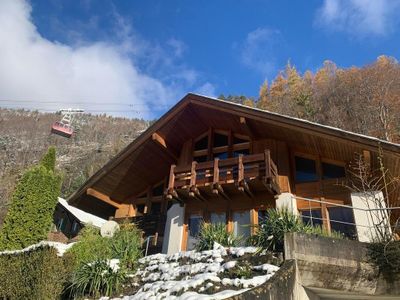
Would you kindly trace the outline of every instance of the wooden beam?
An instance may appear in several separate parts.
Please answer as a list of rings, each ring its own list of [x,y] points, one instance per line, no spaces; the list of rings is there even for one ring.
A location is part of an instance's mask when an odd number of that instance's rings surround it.
[[[159,146],[175,161],[179,160],[175,152],[170,149],[172,148],[168,146],[164,138],[157,133],[153,133],[152,136],[152,141]]]
[[[240,116],[239,119],[239,121],[242,126],[245,130],[246,134],[250,137],[254,137],[256,135],[256,131],[246,118],[247,117]]]
[[[92,188],[88,188],[86,191],[86,194],[94,197],[116,208],[121,208],[123,204],[113,201],[109,196],[102,193]]]
[[[326,203],[322,203],[321,206],[321,214],[322,216],[324,229],[327,230],[328,233],[331,233],[331,227],[330,222],[329,211],[328,211]],[[325,201],[325,199],[323,198],[321,198],[321,201]]]

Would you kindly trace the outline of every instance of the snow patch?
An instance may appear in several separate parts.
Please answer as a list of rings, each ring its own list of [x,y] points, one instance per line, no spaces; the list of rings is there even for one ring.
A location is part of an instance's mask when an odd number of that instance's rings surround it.
[[[42,241],[38,243],[31,245],[23,249],[19,250],[8,250],[0,252],[0,255],[20,254],[21,253],[33,251],[39,248],[47,247],[51,247],[56,249],[57,251],[57,255],[59,256],[63,256],[66,251],[75,243],[66,244],[58,242],[48,241]]]

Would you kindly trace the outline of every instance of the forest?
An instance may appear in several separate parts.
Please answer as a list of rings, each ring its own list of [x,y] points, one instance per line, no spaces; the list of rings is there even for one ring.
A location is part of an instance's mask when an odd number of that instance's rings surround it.
[[[373,63],[360,67],[339,68],[334,62],[328,60],[324,62],[322,66],[314,72],[309,70],[301,73],[289,62],[277,75],[271,82],[266,81],[261,85],[258,99],[250,98],[243,96],[219,96],[220,99],[231,101],[327,125],[358,133],[372,136],[395,143],[400,142],[400,64],[395,58],[386,56],[379,56]]]

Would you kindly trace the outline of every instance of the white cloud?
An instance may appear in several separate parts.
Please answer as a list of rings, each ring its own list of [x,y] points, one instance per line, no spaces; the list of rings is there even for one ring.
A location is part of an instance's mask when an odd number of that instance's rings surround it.
[[[201,86],[194,91],[196,93],[202,95],[213,97],[217,97],[216,94],[216,89],[214,85],[208,82],[207,82]]]
[[[363,37],[370,35],[383,36],[391,33],[394,29],[397,22],[397,13],[400,6],[400,0],[324,0],[322,7],[317,11],[316,24],[329,30],[342,31]]]
[[[172,53],[168,53],[160,47],[157,54],[157,48],[143,40],[139,40],[132,32],[132,28],[117,15],[116,20],[120,25],[120,43],[103,41],[97,42],[78,41],[74,46],[51,41],[40,35],[32,21],[30,4],[23,0],[0,0],[0,100],[15,100],[14,103],[0,102],[0,106],[16,107],[21,105],[21,101],[33,101],[24,103],[23,107],[53,110],[68,107],[81,107],[94,111],[110,112],[115,115],[138,117],[153,117],[158,113],[150,112],[154,106],[165,108],[182,97],[187,90],[199,86],[197,72],[181,64],[172,63],[173,58],[183,54],[184,45],[177,40],[171,40]],[[151,63],[154,59],[153,54],[157,57],[156,63],[160,69],[166,68],[160,76],[148,75],[152,72],[145,72],[139,63],[144,61],[151,70]],[[164,81],[165,73],[173,79]],[[140,114],[130,112],[130,110],[141,111]],[[57,102],[43,104],[37,102]],[[127,105],[134,104],[133,108]],[[72,103],[84,103],[78,105]]]
[[[259,72],[265,76],[270,75],[276,71],[277,65],[277,52],[282,51],[283,39],[281,33],[277,30],[266,28],[258,28],[255,30],[248,33],[245,40],[239,46],[235,45],[234,48],[238,48],[241,61],[246,66]]]

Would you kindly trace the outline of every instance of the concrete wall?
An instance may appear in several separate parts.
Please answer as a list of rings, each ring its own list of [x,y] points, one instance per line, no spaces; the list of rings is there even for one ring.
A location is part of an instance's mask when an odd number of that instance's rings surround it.
[[[282,209],[286,208],[287,209],[295,215],[298,215],[299,213],[297,209],[297,202],[293,194],[289,193],[281,193],[276,199],[276,208],[278,209]]]
[[[181,251],[182,240],[183,236],[183,228],[185,211],[185,207],[183,207],[178,204],[173,204],[170,208],[167,213],[167,217],[164,234],[162,250],[162,253],[168,254],[172,254]]]
[[[371,211],[365,211],[354,209],[353,211],[354,215],[354,219],[356,226],[358,238],[359,242],[371,242],[379,238],[378,231],[383,232],[387,229],[390,234],[390,228],[388,216],[387,211],[382,210],[378,211],[373,209],[384,208],[386,208],[386,205],[383,194],[380,190],[375,192],[361,193],[352,193],[351,196],[352,206],[357,208],[366,209],[372,209]]]

